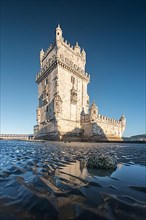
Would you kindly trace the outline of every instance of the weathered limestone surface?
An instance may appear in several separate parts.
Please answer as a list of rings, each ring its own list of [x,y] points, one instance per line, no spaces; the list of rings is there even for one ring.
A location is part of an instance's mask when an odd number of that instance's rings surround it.
[[[38,102],[39,102],[37,110],[37,124],[34,128],[34,132],[35,138],[41,138],[55,140],[67,139],[70,140],[99,140],[120,139],[125,129],[126,123],[125,117],[123,116],[118,120],[108,118],[99,114],[97,106],[93,103],[89,109],[89,97],[87,91],[87,86],[90,81],[90,75],[85,72],[86,54],[84,50],[79,47],[78,43],[73,47],[63,39],[61,27],[59,25],[56,29],[56,38],[54,43],[44,53],[43,48],[40,52],[40,71],[35,78],[38,85]]]

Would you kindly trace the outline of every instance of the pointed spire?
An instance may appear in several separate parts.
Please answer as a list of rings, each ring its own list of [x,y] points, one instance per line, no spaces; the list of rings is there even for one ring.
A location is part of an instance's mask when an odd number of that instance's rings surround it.
[[[61,29],[60,25],[59,23],[56,29]]]
[[[91,108],[97,108],[95,101],[94,99],[90,107]]]
[[[57,31],[62,31],[61,26],[60,28],[60,24],[58,24],[58,26],[56,28]]]
[[[123,117],[125,117],[123,112],[121,117],[125,118]]]
[[[82,54],[85,54],[85,51],[83,47],[82,50]]]
[[[76,42],[76,45],[74,47],[75,51],[79,53],[80,53],[80,48],[78,44],[78,42]]]
[[[126,119],[123,113],[122,114],[119,120],[120,121],[126,121]]]

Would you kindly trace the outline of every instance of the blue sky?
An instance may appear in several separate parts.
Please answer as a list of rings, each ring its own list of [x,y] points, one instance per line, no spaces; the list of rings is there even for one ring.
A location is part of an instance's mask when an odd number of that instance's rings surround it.
[[[87,58],[86,71],[91,75],[91,81],[88,87],[88,92],[90,96],[90,104],[94,99],[99,109],[99,113],[114,118],[119,119],[123,111],[127,120],[127,125],[124,136],[128,136],[146,133],[145,122],[145,59],[145,1],[92,1],[60,1],[1,1],[1,95],[1,133],[33,133],[33,127],[36,123],[37,93],[37,85],[35,81],[36,74],[39,70],[39,52],[41,48],[47,49],[55,38],[55,28],[59,22],[63,31],[63,35],[73,46],[77,40],[79,45],[84,48],[87,54]]]

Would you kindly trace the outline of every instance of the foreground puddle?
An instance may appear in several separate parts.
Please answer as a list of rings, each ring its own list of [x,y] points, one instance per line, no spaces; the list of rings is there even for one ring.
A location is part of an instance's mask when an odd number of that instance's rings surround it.
[[[77,184],[80,183],[78,180],[85,180],[89,181],[93,178],[96,178],[100,180],[101,181],[106,182],[110,179],[119,180],[126,185],[135,185],[142,186],[142,187],[146,186],[146,168],[145,166],[127,163],[128,164],[119,164],[117,165],[117,169],[113,171],[113,170],[92,169],[87,169],[85,165],[84,161],[77,161],[74,163],[72,163],[58,169],[56,169],[55,174],[57,176],[63,179],[63,178],[71,182],[73,182]]]
[[[133,219],[144,219],[146,214],[145,210],[146,204],[146,180],[145,175],[146,167],[138,165],[130,164],[118,164],[116,171],[107,171],[95,169],[87,169],[81,161],[75,161],[77,162],[56,170],[55,174],[58,180],[60,186],[65,183],[71,186],[70,190],[61,194],[58,199],[58,206],[61,211],[60,212],[63,217],[64,218],[76,216],[77,219],[86,219],[92,216],[92,219]],[[68,207],[71,211],[68,215],[64,207]],[[72,213],[72,216],[69,215]],[[68,195],[66,198],[66,194]]]
[[[61,167],[55,171],[55,176],[59,178],[57,180],[61,183],[66,183],[69,185],[77,187],[86,186],[97,186],[101,187],[105,189],[109,188],[113,190],[117,190],[120,194],[124,193],[134,197],[136,199],[144,201],[146,200],[146,167],[141,165],[130,164],[118,164],[117,169],[113,171],[111,170],[91,169],[87,169],[83,161],[77,161],[74,163],[72,163],[62,168]]]

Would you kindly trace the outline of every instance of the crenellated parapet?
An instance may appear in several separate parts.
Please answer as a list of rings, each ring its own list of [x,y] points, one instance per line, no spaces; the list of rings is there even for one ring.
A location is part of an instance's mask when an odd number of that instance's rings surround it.
[[[90,114],[86,114],[81,116],[81,121],[84,122],[93,122],[91,123],[95,122],[106,123],[112,125],[121,125],[122,123],[122,121],[121,120],[117,120],[113,118],[110,118],[106,116],[99,114],[97,114],[94,118],[94,119],[92,118]]]
[[[56,43],[54,41],[48,48],[45,52],[43,58],[43,60],[47,57],[50,52],[55,49],[56,45]]]
[[[81,77],[81,78],[85,80],[89,83],[90,81],[90,75],[86,72],[78,65],[75,63],[70,59],[66,56],[63,55],[65,54],[60,54],[58,58],[57,56],[58,64],[60,65],[64,68],[68,69],[68,70],[76,75]]]
[[[36,81],[37,83],[41,80],[47,75],[45,74],[48,74],[56,67],[57,63],[57,58],[54,54],[50,59],[48,59],[46,63],[45,62],[45,66],[44,64],[43,66],[40,71],[40,73],[39,71],[36,75]]]
[[[59,57],[55,55],[54,55],[49,59],[46,61],[45,65],[43,65],[40,71],[40,72],[37,73],[36,78],[36,82],[37,82],[46,76],[46,74],[50,74],[48,73],[52,71],[52,69],[56,67],[56,65],[61,65],[62,67],[67,69],[72,72],[76,75],[81,77],[81,78],[85,80],[89,83],[90,81],[90,75],[86,72],[80,67],[73,62],[65,56],[62,54],[60,54]]]
[[[114,125],[124,125],[122,126],[126,125],[126,119],[122,113],[122,115],[119,120],[117,120],[114,118],[112,118],[99,114],[98,108],[95,103],[96,102],[93,102],[90,107],[89,110],[89,114],[85,115],[85,113],[82,118],[82,120],[83,122],[85,117],[85,120],[85,121],[98,122],[109,124]]]
[[[62,31],[59,25],[58,26],[56,29],[56,38],[55,42],[52,43],[46,51],[43,51],[43,48],[40,52],[40,71],[37,75],[36,77],[36,81],[40,80],[45,74],[45,73],[51,69],[51,66],[54,66],[54,64],[59,64],[65,68],[66,68],[72,72],[77,74],[78,75],[79,75],[84,79],[89,82],[90,80],[90,75],[85,71],[86,57],[86,53],[83,48],[82,51],[80,47],[77,42],[75,46],[71,46],[62,36]]]
[[[94,117],[93,118],[91,114],[83,114],[82,112],[81,117],[81,125],[84,132],[84,137],[89,137],[87,138],[96,137],[103,137],[106,139],[114,139],[121,138],[126,126],[126,119],[124,118],[117,120],[113,118],[110,118],[106,116],[100,114],[94,115]]]
[[[57,41],[58,49],[61,45],[63,46],[70,52],[74,55],[79,57],[80,59],[86,63],[86,53],[83,48],[81,51],[80,45],[79,47],[78,43],[77,41],[75,46],[69,44],[71,43],[67,42],[68,41],[63,39],[65,38],[62,38],[59,43]]]
[[[97,121],[99,121],[107,123],[114,125],[121,124],[121,121],[119,120],[114,119],[116,118],[112,118],[99,114],[98,114],[96,118]]]

